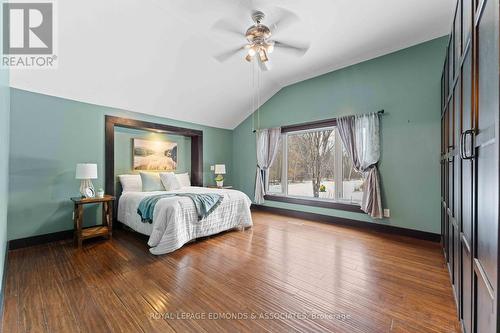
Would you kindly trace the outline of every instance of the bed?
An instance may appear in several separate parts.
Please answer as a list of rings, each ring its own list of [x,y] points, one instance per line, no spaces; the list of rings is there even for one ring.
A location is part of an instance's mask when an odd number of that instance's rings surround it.
[[[148,244],[152,254],[157,255],[169,253],[178,249],[188,242],[197,238],[213,235],[230,229],[244,229],[253,225],[250,210],[251,202],[247,195],[237,190],[225,189],[217,189],[189,186],[178,190],[168,191],[140,192],[125,192],[119,197],[117,220],[139,233],[149,236]],[[223,195],[223,201],[210,215],[199,221],[194,204],[190,198],[177,196],[169,197],[159,200],[154,210],[153,223],[143,223],[137,211],[140,202],[146,197],[165,193],[208,193],[213,192]]]

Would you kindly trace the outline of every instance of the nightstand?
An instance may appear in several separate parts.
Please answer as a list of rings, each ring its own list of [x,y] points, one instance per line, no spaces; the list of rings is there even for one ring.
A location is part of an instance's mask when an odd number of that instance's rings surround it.
[[[82,240],[106,235],[110,240],[112,236],[113,206],[115,197],[106,194],[103,198],[89,198],[75,197],[71,198],[74,204],[74,239],[75,247],[82,248]],[[83,228],[83,210],[85,204],[95,204],[98,203],[102,203],[103,207],[103,224],[98,226]]]
[[[223,189],[233,189],[233,186],[227,185],[229,186],[225,186],[219,187],[215,185],[209,185],[205,186],[208,188]]]

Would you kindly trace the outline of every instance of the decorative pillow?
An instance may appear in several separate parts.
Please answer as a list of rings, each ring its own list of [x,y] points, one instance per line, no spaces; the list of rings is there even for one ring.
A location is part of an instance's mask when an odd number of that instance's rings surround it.
[[[175,174],[182,188],[183,187],[187,187],[191,186],[191,184],[190,177],[188,173],[183,173],[181,174]]]
[[[173,172],[168,172],[164,173],[159,173],[162,184],[167,191],[177,190],[181,188],[181,185],[178,179]]]
[[[142,192],[142,183],[141,176],[139,175],[118,175],[122,187],[122,191],[125,192]]]
[[[160,176],[158,173],[154,173],[140,172],[140,176],[142,181],[142,189],[144,192],[159,191],[164,191],[165,189],[161,181]]]

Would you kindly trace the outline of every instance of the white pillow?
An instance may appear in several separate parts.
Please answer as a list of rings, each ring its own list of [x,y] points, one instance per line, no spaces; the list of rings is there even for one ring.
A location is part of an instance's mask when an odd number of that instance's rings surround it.
[[[122,187],[122,191],[125,192],[142,192],[142,181],[140,175],[118,175]]]
[[[182,188],[183,187],[187,187],[191,186],[190,177],[188,173],[184,173],[180,174],[175,174]]]
[[[160,178],[163,185],[167,191],[177,190],[181,188],[181,185],[178,179],[173,172],[168,172],[164,173],[160,173]]]
[[[140,172],[140,176],[142,181],[142,190],[143,192],[164,191],[165,189],[161,181],[159,174],[154,172]]]

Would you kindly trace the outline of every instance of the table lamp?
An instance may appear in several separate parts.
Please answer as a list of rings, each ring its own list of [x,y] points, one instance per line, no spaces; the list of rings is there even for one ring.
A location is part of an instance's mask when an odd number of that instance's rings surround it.
[[[223,187],[223,181],[224,179],[222,175],[226,174],[226,169],[225,164],[216,164],[215,167],[215,174],[217,175],[215,179],[218,188],[219,187]]]
[[[75,178],[81,180],[80,191],[82,197],[91,198],[95,197],[95,190],[93,185],[91,179],[97,179],[97,164],[83,163],[79,163],[76,167],[76,174]]]

